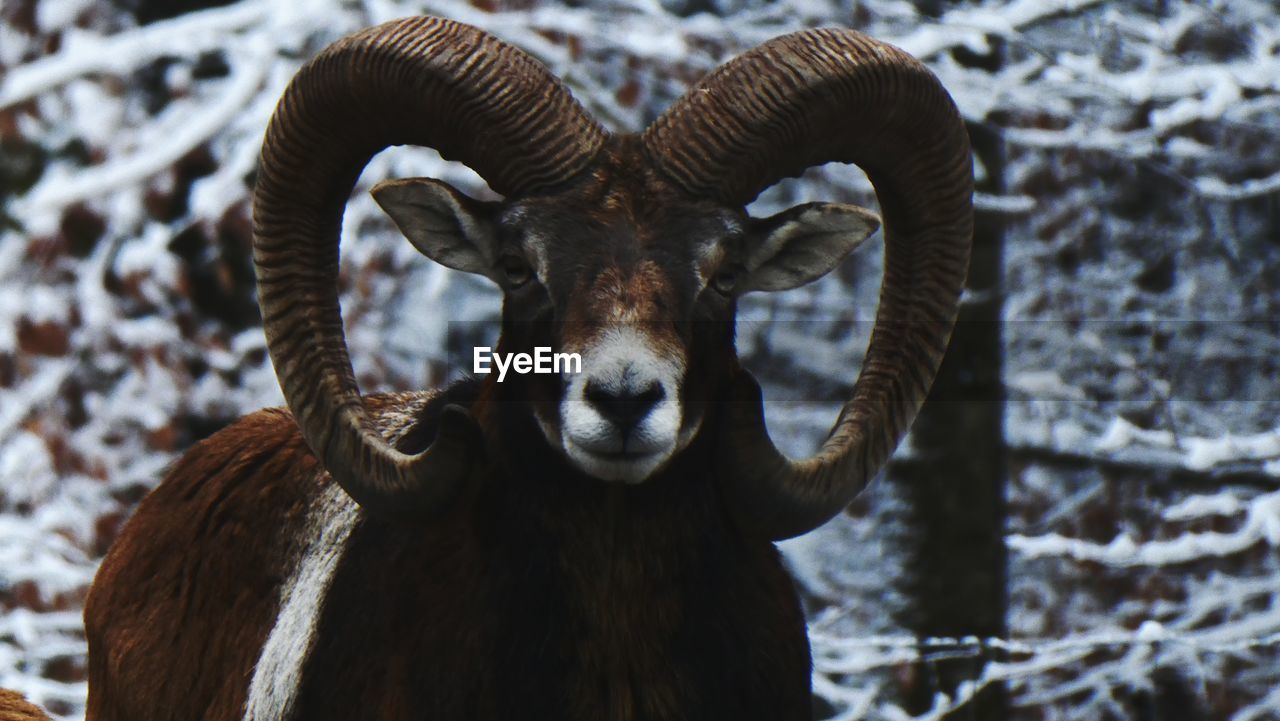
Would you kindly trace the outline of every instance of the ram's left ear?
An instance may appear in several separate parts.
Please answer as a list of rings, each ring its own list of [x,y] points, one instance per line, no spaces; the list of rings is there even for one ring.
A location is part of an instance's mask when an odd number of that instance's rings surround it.
[[[495,266],[499,245],[496,227],[497,203],[474,200],[443,181],[428,178],[407,178],[380,182],[371,191],[374,199],[388,214],[412,244],[428,257],[447,267],[492,278],[495,282],[502,283],[496,274]]]
[[[855,248],[873,234],[880,227],[880,219],[874,212],[856,206],[836,203],[810,203],[797,206],[770,217],[752,220],[746,249],[745,276],[738,284],[738,291],[778,291],[796,288],[819,278],[831,271]]]

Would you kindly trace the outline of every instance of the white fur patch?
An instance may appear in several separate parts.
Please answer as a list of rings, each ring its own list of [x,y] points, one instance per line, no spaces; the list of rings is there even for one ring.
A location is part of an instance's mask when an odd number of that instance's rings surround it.
[[[569,383],[560,407],[562,444],[568,457],[586,473],[602,480],[641,483],[670,458],[683,440],[680,433],[682,414],[679,399],[679,386],[684,367],[678,360],[659,356],[645,336],[633,328],[622,327],[608,330],[582,352],[583,372],[567,376]],[[588,383],[621,394],[641,391],[657,383],[663,388],[663,397],[625,437],[615,424],[605,417],[587,400],[585,391]]]
[[[359,506],[335,483],[331,483],[322,491],[308,514],[306,525],[309,537],[302,541],[296,564],[282,588],[278,616],[256,664],[245,707],[244,721],[285,721],[291,718],[299,690],[304,666],[313,646],[321,606],[343,555],[352,529],[360,517]]]

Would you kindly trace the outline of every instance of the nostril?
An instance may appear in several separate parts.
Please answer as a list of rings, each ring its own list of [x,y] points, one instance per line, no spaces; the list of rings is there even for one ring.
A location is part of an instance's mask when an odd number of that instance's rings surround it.
[[[589,381],[584,390],[585,399],[605,418],[620,426],[631,427],[647,416],[654,407],[665,398],[665,391],[662,385],[655,381],[639,391],[631,388],[613,389]]]

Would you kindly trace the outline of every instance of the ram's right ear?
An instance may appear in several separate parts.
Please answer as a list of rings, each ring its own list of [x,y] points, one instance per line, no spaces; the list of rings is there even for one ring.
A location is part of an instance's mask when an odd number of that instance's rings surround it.
[[[423,254],[446,267],[492,277],[498,250],[496,215],[499,203],[478,201],[458,191],[447,183],[429,178],[409,178],[381,182],[370,191],[377,203],[385,210],[409,241]]]

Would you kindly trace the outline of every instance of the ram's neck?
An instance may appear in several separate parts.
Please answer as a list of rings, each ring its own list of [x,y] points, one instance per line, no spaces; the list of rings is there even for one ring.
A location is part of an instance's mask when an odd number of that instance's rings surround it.
[[[577,473],[528,421],[513,415],[484,428],[492,452],[485,472],[475,477],[452,513],[422,528],[366,517],[352,526],[322,602],[314,649],[306,660],[296,706],[299,718],[377,716],[398,719],[396,708],[433,709],[433,717],[566,719],[789,718],[781,709],[802,707],[808,692],[808,660],[799,605],[773,545],[736,534],[721,511],[710,444],[697,438],[667,469],[645,483],[631,486],[600,482]],[[432,399],[401,447],[410,452],[430,442],[442,402],[479,403],[476,386],[462,386]],[[398,682],[350,693],[326,681],[350,673],[352,658],[372,659]],[[442,687],[457,690],[444,701],[431,692]],[[790,672],[779,679],[779,658]],[[465,699],[486,699],[478,708]],[[491,421],[503,414],[480,413]]]
[[[803,639],[793,592],[771,543],[743,539],[729,526],[721,510],[712,460],[702,441],[696,441],[665,470],[644,484],[626,485],[586,478],[537,436],[522,435],[523,444],[504,437],[508,472],[476,509],[493,517],[490,567],[509,569],[498,581],[495,597],[515,600],[503,610],[500,636],[517,654],[530,653],[529,665],[547,669],[548,675],[512,681],[521,685],[566,684],[562,692],[581,706],[575,718],[666,718],[662,705],[702,710],[702,718],[715,717],[718,675],[709,669],[730,667],[753,647],[767,647],[781,639]],[[742,617],[733,625],[707,624],[707,619]],[[798,645],[779,653],[802,655]]]

